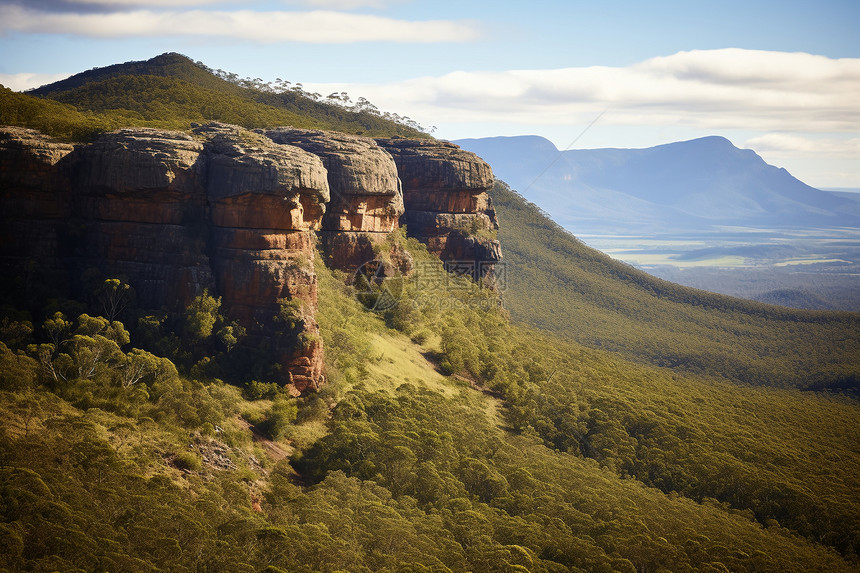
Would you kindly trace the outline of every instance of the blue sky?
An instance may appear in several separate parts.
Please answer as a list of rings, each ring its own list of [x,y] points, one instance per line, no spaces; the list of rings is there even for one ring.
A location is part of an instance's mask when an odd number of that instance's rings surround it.
[[[266,80],[283,78],[319,92],[348,91],[354,100],[362,95],[382,109],[410,116],[423,125],[436,125],[436,136],[449,139],[498,135],[538,134],[551,139],[559,148],[574,147],[642,147],[713,134],[726,136],[740,147],[748,147],[812,185],[823,187],[860,187],[860,33],[860,1],[591,2],[570,1],[324,0],[219,1],[215,0],[0,0],[0,83],[17,90],[34,87],[86,69],[177,51],[212,67]]]

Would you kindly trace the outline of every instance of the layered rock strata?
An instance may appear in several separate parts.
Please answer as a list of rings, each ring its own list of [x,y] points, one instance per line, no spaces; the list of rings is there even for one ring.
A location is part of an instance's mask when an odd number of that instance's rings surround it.
[[[398,228],[400,217],[404,214],[403,196],[397,168],[391,155],[370,138],[327,131],[282,128],[264,132],[267,136],[277,143],[295,145],[320,157],[327,170],[331,200],[323,217],[320,235],[324,254],[329,265],[352,273],[363,264],[376,258],[375,247],[386,240],[390,232]],[[402,252],[388,254],[401,262],[401,272],[409,272],[410,259]]]
[[[304,339],[308,343],[281,350],[280,362],[287,366],[289,382],[300,392],[317,388],[322,381],[323,357],[319,328],[314,318],[317,307],[317,286],[314,264],[315,231],[319,229],[326,204],[330,198],[326,171],[320,158],[295,146],[279,145],[260,135],[234,126],[211,124],[194,130],[194,134],[205,139],[207,153],[206,194],[208,201],[211,232],[209,249],[216,285],[227,313],[257,335],[262,337],[279,309],[279,301],[284,299],[301,302]]]
[[[493,187],[494,178],[490,166],[476,155],[448,142],[432,140],[377,139],[377,143],[393,156],[403,188],[405,213],[400,222],[406,225],[407,234],[427,244],[428,248],[459,273],[468,275],[492,288],[498,288],[497,265],[501,259],[501,246],[495,235],[498,225],[492,202],[487,192]]]
[[[54,141],[36,131],[13,127],[1,127],[0,132],[0,222],[0,268],[4,288],[37,296],[43,294],[46,285],[64,288],[69,279],[65,262],[68,254],[65,225],[71,214],[71,184],[66,166],[68,156],[75,149],[71,145]]]
[[[0,128],[0,264],[2,289],[39,297],[90,295],[86,278],[122,277],[135,288],[140,306],[180,311],[205,290],[222,299],[222,312],[248,329],[248,345],[274,341],[275,315],[284,311],[283,301],[290,301],[291,323],[300,324],[296,341],[275,350],[285,383],[302,392],[317,388],[323,379],[323,354],[315,314],[318,302],[314,255],[319,236],[328,265],[350,272],[379,256],[380,245],[401,225],[446,261],[474,263],[476,279],[490,282],[502,252],[492,234],[498,223],[487,193],[493,182],[491,168],[476,156],[445,142],[396,139],[379,140],[330,132],[284,128],[258,133],[223,124],[196,125],[190,133],[138,128],[105,134],[93,143],[74,147],[22,128]],[[411,257],[387,243],[390,272],[409,272]]]
[[[315,230],[319,229],[329,195],[326,171],[318,157],[293,146],[279,145],[262,136],[233,126],[209,124],[189,134],[150,129],[127,129],[103,135],[94,143],[77,147],[53,142],[37,133],[8,128],[0,132],[0,177],[2,182],[3,220],[0,253],[8,288],[22,288],[30,266],[53,280],[58,293],[60,278],[71,278],[64,291],[78,297],[88,295],[87,285],[74,283],[85,276],[121,276],[134,287],[141,307],[180,310],[205,290],[222,299],[222,312],[246,327],[251,345],[268,336],[281,299],[300,301],[304,344],[278,350],[284,379],[300,392],[318,387],[322,380],[323,353],[314,314],[317,307],[317,285],[314,270]]]
[[[79,147],[69,158],[74,200],[74,219],[80,222],[79,235],[74,242],[73,276],[82,276],[98,270],[100,276],[124,276],[135,288],[139,302],[145,308],[182,308],[204,289],[214,292],[214,281],[205,247],[208,226],[206,211],[204,145],[185,133],[150,129],[124,129],[101,137],[90,145]]]

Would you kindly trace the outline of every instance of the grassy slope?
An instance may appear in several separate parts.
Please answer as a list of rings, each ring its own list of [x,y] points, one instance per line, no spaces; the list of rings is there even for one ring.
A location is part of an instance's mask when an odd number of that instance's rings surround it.
[[[800,387],[838,385],[856,386],[860,377],[860,316],[856,313],[801,311],[751,302],[683,287],[647,275],[584,245],[503,184],[498,184],[492,195],[500,218],[500,232],[509,280],[504,303],[516,320],[531,324],[592,347],[603,348],[661,365],[757,384]]]
[[[505,398],[504,425],[542,438],[545,444],[580,457],[595,459],[617,476],[632,477],[667,494],[680,495],[700,502],[713,498],[764,523],[777,523],[853,555],[860,546],[860,510],[854,501],[860,494],[854,477],[860,464],[860,451],[850,437],[860,430],[860,411],[854,400],[787,389],[738,385],[719,378],[680,373],[676,370],[634,363],[613,352],[589,349],[557,335],[506,322],[499,312],[480,311],[463,289],[455,285],[452,291],[408,288],[400,306],[408,308],[415,301],[442,301],[408,314],[399,327],[419,339],[425,339],[442,364],[457,364],[453,369],[499,391]],[[327,342],[334,357],[340,356],[339,341],[348,338],[348,331],[337,332],[329,325]],[[425,249],[414,243],[408,246],[418,261],[429,262]],[[445,282],[430,276],[419,279],[420,284],[440,285]],[[432,336],[420,336],[428,328]]]

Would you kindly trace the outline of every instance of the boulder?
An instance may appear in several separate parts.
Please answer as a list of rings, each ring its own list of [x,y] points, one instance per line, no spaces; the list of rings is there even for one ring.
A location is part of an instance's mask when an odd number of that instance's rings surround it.
[[[464,150],[452,143],[437,140],[390,138],[376,140],[378,144],[392,155],[396,163],[405,194],[417,191],[442,190],[449,192],[466,191],[476,193],[489,190],[493,186],[494,178],[490,166],[475,154]]]
[[[218,226],[299,230],[318,229],[329,198],[329,189],[326,170],[318,157],[294,146],[276,144],[260,134],[235,126],[211,123],[193,130],[196,135],[205,138],[207,159],[206,193],[211,205],[213,223]]]
[[[90,145],[82,146],[79,150],[76,184],[79,189],[91,192],[103,191],[107,193],[128,195],[150,190],[165,190],[188,196],[200,194],[203,168],[200,158],[203,147],[202,143],[181,132],[143,128],[121,129],[121,130],[103,135]]]

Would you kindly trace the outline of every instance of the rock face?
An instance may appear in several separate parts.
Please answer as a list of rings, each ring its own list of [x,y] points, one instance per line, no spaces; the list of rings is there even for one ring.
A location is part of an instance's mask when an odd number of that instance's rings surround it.
[[[283,128],[264,132],[267,136],[277,143],[295,145],[320,157],[328,172],[328,182],[332,198],[322,221],[321,236],[324,255],[329,266],[350,272],[376,257],[373,247],[385,241],[389,233],[399,227],[399,220],[404,211],[402,188],[396,166],[390,154],[377,145],[373,139],[333,132]]]
[[[284,128],[258,133],[223,124],[209,124],[185,133],[135,127],[105,134],[93,143],[75,147],[20,128],[0,128],[0,265],[2,289],[33,294],[34,299],[58,293],[79,297],[89,292],[85,277],[121,277],[134,286],[140,307],[180,311],[205,290],[222,299],[222,313],[247,329],[247,343],[273,348],[285,383],[302,392],[318,388],[323,380],[323,351],[315,316],[318,300],[314,255],[318,236],[328,265],[348,272],[375,258],[391,232],[401,225],[446,261],[475,264],[476,278],[491,284],[501,251],[491,232],[498,227],[487,191],[494,181],[489,166],[476,156],[445,142],[394,139],[380,140],[329,132]],[[273,344],[276,316],[288,306],[296,340]],[[390,251],[388,259],[407,273],[412,261],[408,253]]]
[[[204,289],[214,292],[214,281],[203,241],[206,234],[205,162],[203,144],[184,133],[150,129],[124,129],[101,137],[91,145],[82,146],[69,156],[74,200],[74,217],[81,221],[80,238],[74,242],[73,276],[80,276],[92,269],[98,269],[102,275],[126,276],[136,290],[141,304],[147,308],[182,308]]]
[[[405,210],[401,223],[406,225],[408,234],[427,244],[429,250],[454,267],[493,288],[497,286],[497,265],[501,258],[501,247],[494,234],[498,224],[492,202],[487,192],[492,187],[494,180],[490,166],[476,155],[448,142],[429,140],[412,140],[395,138],[376,141],[394,157],[403,187]]]
[[[89,276],[123,276],[135,289],[141,307],[179,311],[204,290],[222,298],[222,311],[247,329],[249,344],[266,337],[282,298],[301,302],[303,345],[281,349],[277,360],[283,365],[284,383],[290,383],[300,392],[318,387],[322,380],[323,353],[314,314],[317,307],[317,289],[314,262],[315,229],[319,229],[329,194],[326,171],[318,157],[293,146],[279,145],[262,136],[233,126],[213,124],[195,129],[192,135],[152,129],[126,129],[104,135],[92,144],[78,147],[55,143],[33,132],[7,128],[0,132],[0,174],[3,184],[3,229],[0,258],[8,277],[20,277],[29,265],[57,275],[56,280]],[[86,286],[69,281],[67,292],[86,295]]]
[[[0,130],[0,255],[0,271],[6,288],[38,296],[43,293],[42,285],[54,285],[62,287],[68,283],[69,276],[65,269],[64,259],[70,254],[61,224],[70,218],[71,186],[67,167],[67,156],[74,150],[73,146],[54,141],[33,130],[3,126]]]
[[[208,201],[211,227],[210,248],[211,266],[226,312],[257,336],[263,336],[279,309],[279,300],[301,301],[303,328],[307,344],[283,350],[279,361],[287,366],[289,382],[300,392],[317,388],[322,381],[323,361],[322,345],[314,315],[317,307],[317,284],[314,269],[314,230],[319,229],[329,193],[326,171],[320,158],[294,146],[279,145],[260,135],[232,126],[212,124],[194,129],[194,134],[205,139],[207,153],[206,194]]]

